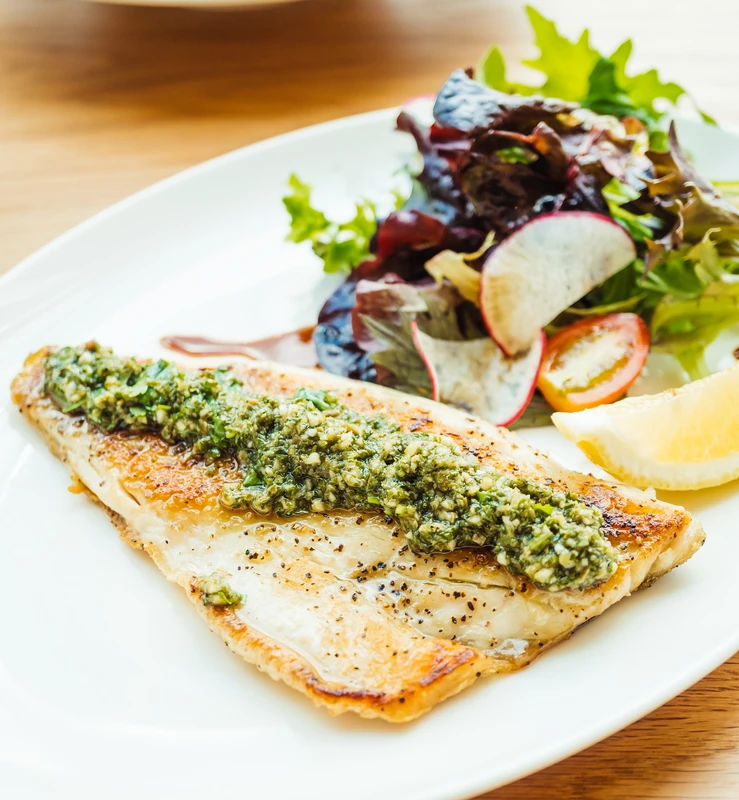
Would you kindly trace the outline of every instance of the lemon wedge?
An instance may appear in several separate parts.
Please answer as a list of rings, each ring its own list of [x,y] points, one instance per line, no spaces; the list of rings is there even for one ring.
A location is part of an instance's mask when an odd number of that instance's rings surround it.
[[[657,394],[628,398],[615,403],[572,413],[554,413],[552,421],[565,437],[575,443],[595,463],[620,480],[638,487],[651,487],[668,490],[692,490],[720,485],[739,477],[739,364],[698,381]]]

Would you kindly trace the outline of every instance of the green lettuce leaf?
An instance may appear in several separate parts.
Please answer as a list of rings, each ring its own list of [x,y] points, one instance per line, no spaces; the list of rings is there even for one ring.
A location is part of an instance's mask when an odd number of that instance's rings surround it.
[[[626,311],[639,313],[650,325],[653,351],[673,354],[693,380],[707,374],[704,351],[722,330],[739,323],[739,255],[724,255],[725,243],[716,238],[717,231],[708,231],[700,242],[693,244],[683,244],[678,250],[668,253],[661,262],[645,274],[642,259],[637,260],[587,295],[584,299],[562,315],[552,327],[552,333],[579,317]]]
[[[307,184],[301,182],[295,174],[291,174],[288,184],[293,193],[283,197],[283,203],[291,218],[291,230],[287,237],[288,241],[300,242],[313,239],[328,229],[331,224],[322,212],[312,207],[311,202],[311,187]]]
[[[527,6],[526,11],[534,34],[535,42],[540,51],[537,58],[525,60],[524,64],[543,73],[546,81],[535,89],[547,96],[580,102],[587,93],[589,77],[600,57],[598,51],[591,47],[589,39],[589,30],[585,29],[576,42],[571,41],[559,33],[554,22],[546,18],[532,6]]]
[[[526,10],[539,51],[539,56],[522,62],[543,74],[543,82],[535,85],[511,82],[507,79],[504,55],[498,47],[491,47],[478,65],[476,76],[479,81],[492,88],[500,91],[525,95],[540,94],[578,103],[598,113],[619,117],[634,116],[641,120],[649,129],[651,146],[655,149],[665,149],[667,145],[667,115],[656,108],[656,100],[664,100],[673,105],[686,93],[684,88],[673,82],[663,82],[655,68],[632,76],[628,74],[627,68],[633,47],[631,40],[624,41],[609,57],[599,52],[591,45],[589,30],[584,30],[576,40],[570,40],[559,32],[554,22],[548,19],[529,5]],[[705,123],[715,124],[715,120],[704,112],[698,110]]]
[[[598,113],[621,117],[638,114],[638,108],[635,102],[618,82],[617,77],[617,65],[610,59],[600,56],[594,66],[588,78],[587,91],[585,97],[581,99],[584,106]]]
[[[289,241],[298,242],[309,241],[315,254],[324,261],[324,272],[349,274],[354,267],[371,257],[370,242],[377,228],[377,209],[374,203],[366,199],[360,199],[355,206],[356,213],[352,219],[339,223],[330,221],[323,212],[313,207],[311,201],[311,187],[292,174],[289,180],[289,188],[293,191],[282,199],[290,218],[290,231],[287,237]]]
[[[735,205],[739,205],[739,181],[733,181],[715,180],[711,182],[715,188],[720,192],[723,197]]]
[[[666,295],[679,299],[691,299],[699,297],[707,285],[702,281],[695,268],[695,263],[688,258],[689,246],[684,246],[679,250],[668,254],[659,264],[638,280],[639,287],[654,295]]]
[[[669,353],[677,358],[692,380],[704,377],[710,373],[705,361],[705,350],[725,328],[739,324],[739,283],[714,282],[708,286],[700,296],[690,299],[680,299],[666,295],[654,311],[651,324],[652,346],[655,351]]]
[[[658,114],[654,107],[654,103],[657,99],[664,98],[674,105],[686,92],[684,88],[673,82],[665,82],[661,80],[656,68],[630,77],[623,74],[623,88],[637,108],[647,109],[653,113]]]
[[[642,243],[649,239],[653,239],[663,226],[662,220],[650,213],[637,214],[624,208],[627,204],[635,202],[641,199],[641,192],[630,186],[614,178],[602,189],[603,196],[607,203],[609,211],[612,217],[623,226],[636,242]]]
[[[516,90],[513,84],[509,83],[506,78],[506,73],[505,60],[501,50],[498,46],[491,46],[483,56],[476,69],[476,78],[485,85],[493,89],[507,93],[514,93]],[[520,91],[517,93],[526,94],[526,91]]]
[[[484,55],[477,68],[476,78],[489,87],[504,92],[525,95],[542,94],[560,99],[580,102],[587,92],[588,77],[599,57],[599,53],[589,45],[589,30],[584,30],[578,41],[572,42],[559,33],[554,23],[531,6],[527,6],[526,10],[539,51],[538,58],[522,61],[526,65],[543,73],[545,81],[537,86],[521,83],[513,83],[507,80],[504,56],[498,46],[492,46]]]
[[[494,155],[504,163],[513,164],[523,164],[528,165],[533,163],[538,160],[539,155],[530,149],[519,146],[512,146],[498,149],[494,151]]]

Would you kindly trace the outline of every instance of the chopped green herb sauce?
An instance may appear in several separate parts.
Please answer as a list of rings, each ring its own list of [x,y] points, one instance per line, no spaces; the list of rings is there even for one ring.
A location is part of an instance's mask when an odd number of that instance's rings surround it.
[[[198,580],[198,587],[201,593],[201,600],[204,605],[227,607],[241,605],[245,598],[240,594],[232,590],[226,580],[225,576],[218,572],[215,572],[210,575],[203,577]]]
[[[45,390],[66,413],[84,413],[90,422],[108,431],[154,432],[170,443],[185,443],[209,461],[228,456],[237,460],[243,471],[243,481],[226,486],[220,500],[226,507],[287,516],[342,508],[381,511],[395,519],[416,553],[448,552],[460,547],[490,548],[498,562],[514,574],[526,576],[538,587],[549,590],[588,588],[608,578],[616,570],[618,555],[603,533],[602,513],[574,496],[558,492],[525,478],[505,476],[465,454],[447,436],[407,431],[383,415],[362,415],[344,406],[331,394],[310,388],[299,389],[293,397],[281,398],[247,392],[236,375],[227,368],[186,372],[166,360],[147,364],[116,356],[112,351],[92,343],[74,348],[66,347],[45,359]]]

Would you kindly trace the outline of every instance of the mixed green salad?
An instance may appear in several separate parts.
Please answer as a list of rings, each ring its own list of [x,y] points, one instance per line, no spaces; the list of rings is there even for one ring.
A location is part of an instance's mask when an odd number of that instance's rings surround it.
[[[650,351],[674,355],[690,380],[708,374],[704,350],[722,330],[739,322],[739,210],[731,201],[733,186],[712,184],[698,173],[679,143],[672,116],[677,103],[691,100],[682,86],[663,81],[656,70],[630,75],[631,40],[605,56],[591,45],[588,30],[572,42],[534,8],[527,9],[540,55],[524,63],[543,74],[537,86],[509,81],[501,51],[493,46],[474,69],[454,71],[436,95],[430,125],[409,110],[401,111],[396,127],[414,138],[423,166],[412,175],[412,192],[394,197],[395,210],[381,217],[370,200],[358,200],[353,218],[335,223],[311,203],[311,188],[293,174],[284,203],[291,220],[290,240],[310,243],[327,272],[346,275],[320,312],[314,340],[321,366],[331,372],[378,383],[460,406],[500,424],[547,421],[547,411],[586,408],[621,397],[641,372]],[[716,122],[699,110],[706,125]]]

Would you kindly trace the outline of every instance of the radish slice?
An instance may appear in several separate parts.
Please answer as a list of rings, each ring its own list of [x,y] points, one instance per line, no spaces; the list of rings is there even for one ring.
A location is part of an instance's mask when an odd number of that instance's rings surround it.
[[[534,344],[542,328],[593,288],[629,264],[637,256],[633,240],[621,226],[608,217],[590,212],[569,211],[546,214],[534,219],[501,243],[490,255],[483,266],[481,278],[480,305],[485,323],[492,337],[508,355],[524,353]]]
[[[512,358],[506,357],[495,343],[487,337],[473,340],[453,341],[436,339],[422,332],[415,321],[411,325],[414,343],[425,364],[431,380],[433,399],[462,409],[500,426],[508,425],[515,421],[525,410],[534,392],[545,347],[546,340],[542,332],[526,354]]]

